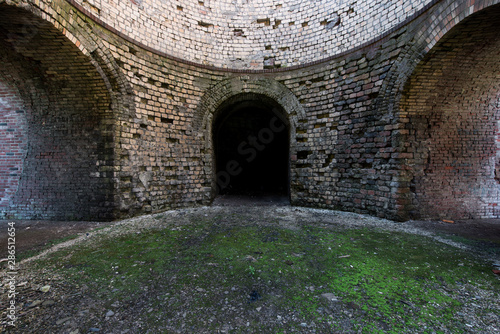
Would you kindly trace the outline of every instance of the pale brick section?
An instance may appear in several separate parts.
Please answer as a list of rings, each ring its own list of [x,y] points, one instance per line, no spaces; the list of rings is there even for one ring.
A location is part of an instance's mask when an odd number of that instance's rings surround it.
[[[2,138],[0,142],[0,210],[8,209],[19,185],[19,180],[22,174],[23,168],[23,162],[26,156],[27,150],[27,124],[25,108],[19,93],[12,85],[8,85],[6,81],[3,77],[4,73],[0,73],[0,138]]]
[[[306,1],[248,0],[158,1],[151,0],[135,1],[126,0],[120,1],[78,0],[79,4],[121,33],[152,48],[173,56],[201,64],[234,69],[254,69],[286,67],[313,62],[351,49],[376,38],[407,19],[425,6],[430,0],[404,1],[391,0],[378,2],[369,0],[355,1],[334,1],[328,0]]]

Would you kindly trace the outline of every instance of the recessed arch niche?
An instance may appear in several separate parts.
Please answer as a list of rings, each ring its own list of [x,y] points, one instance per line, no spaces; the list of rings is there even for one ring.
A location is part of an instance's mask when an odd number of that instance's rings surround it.
[[[27,10],[8,5],[0,4],[0,100],[4,102],[0,106],[0,132],[9,134],[0,138],[0,196],[0,218],[72,220],[109,220],[115,218],[114,186],[111,180],[114,161],[114,120],[113,111],[119,104],[111,94],[109,88],[114,88],[106,78],[103,70],[92,56],[80,48],[52,24]]]
[[[234,97],[225,103],[215,114],[212,137],[214,151],[215,179],[215,195],[223,194],[255,196],[273,195],[289,196],[290,173],[289,169],[290,145],[290,125],[282,109],[275,101],[259,94],[243,94]]]
[[[296,130],[299,123],[305,121],[306,117],[305,110],[291,90],[277,81],[268,78],[244,76],[227,78],[218,82],[206,91],[199,103],[193,122],[193,129],[198,132],[199,141],[203,144],[203,152],[206,182],[211,188],[211,198],[214,199],[217,195],[217,162],[214,144],[214,130],[228,117],[249,108],[257,108],[271,116],[268,122],[275,122],[280,121],[286,128],[283,132],[287,134],[288,146],[288,163],[297,155],[297,148]],[[294,189],[294,181],[297,177],[297,172],[288,166],[287,178],[288,176],[287,191],[291,204],[299,199],[298,191]],[[270,133],[265,129],[261,136],[265,136]],[[272,131],[273,123],[266,126]],[[261,127],[257,132],[257,137],[262,129]],[[248,153],[245,157],[250,157]],[[274,124],[279,127],[278,123]]]

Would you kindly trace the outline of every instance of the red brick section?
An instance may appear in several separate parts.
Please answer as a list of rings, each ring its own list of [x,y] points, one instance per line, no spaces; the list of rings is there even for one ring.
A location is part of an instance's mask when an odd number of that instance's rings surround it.
[[[497,124],[497,128],[496,145],[497,151],[495,163],[495,179],[500,185],[500,121],[498,121]]]
[[[498,140],[500,113],[499,109],[500,83],[498,77],[499,69],[500,39],[498,33],[498,23],[500,19],[500,6],[496,6],[468,18],[455,27],[436,44],[432,50],[418,66],[408,82],[401,103],[401,121],[405,122],[408,133],[403,141],[407,155],[406,165],[412,177],[409,181],[407,194],[411,199],[412,206],[411,213],[413,217],[470,218],[498,218],[500,214],[500,185],[498,177],[500,150]]]
[[[0,97],[7,102],[7,107],[2,107],[0,125],[1,145],[0,159],[2,178],[2,217],[38,219],[71,219],[106,220],[112,218],[114,210],[112,176],[113,148],[111,103],[105,83],[88,58],[52,25],[37,18],[26,11],[0,5]]]

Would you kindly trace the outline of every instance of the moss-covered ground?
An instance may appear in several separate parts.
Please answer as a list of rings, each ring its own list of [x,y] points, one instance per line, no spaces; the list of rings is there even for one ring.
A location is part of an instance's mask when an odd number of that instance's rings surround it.
[[[137,333],[288,333],[292,332],[341,333],[353,332],[372,333],[438,333],[487,332],[487,326],[500,317],[498,304],[480,304],[486,300],[499,300],[500,282],[491,271],[491,264],[467,252],[423,236],[370,228],[350,228],[303,224],[296,229],[273,224],[222,224],[216,217],[184,226],[172,226],[123,234],[116,237],[101,237],[97,242],[81,244],[61,250],[33,263],[33,268],[48,268],[61,277],[76,291],[85,291],[102,310],[102,316],[88,320],[81,332],[96,327],[108,332],[124,330],[133,318],[140,328],[127,329]],[[476,307],[473,311],[484,317],[484,323],[468,323],[471,302]],[[75,316],[84,306],[80,303],[74,307]],[[104,318],[106,309],[115,312],[112,317]]]

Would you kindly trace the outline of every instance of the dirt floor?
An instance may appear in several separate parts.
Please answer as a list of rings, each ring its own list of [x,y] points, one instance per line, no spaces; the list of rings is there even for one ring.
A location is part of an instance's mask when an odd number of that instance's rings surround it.
[[[80,235],[97,228],[101,228],[113,224],[113,222],[55,221],[31,220],[0,220],[0,260],[7,257],[8,223],[15,222],[16,232],[16,253],[21,255],[26,252],[35,253],[50,246],[52,242]],[[431,232],[444,234],[467,239],[473,242],[483,242],[487,244],[500,244],[500,219],[474,219],[470,220],[444,221],[435,220],[421,221],[411,221],[406,223]],[[274,196],[273,195],[258,197],[232,196],[222,196],[217,198],[212,205],[217,206],[288,206],[289,202],[286,197]]]
[[[51,249],[45,256],[50,256],[53,244],[73,239],[59,246],[70,247],[79,243],[98,240],[100,234],[113,238],[126,234],[165,228],[178,231],[178,227],[198,222],[229,231],[230,226],[258,226],[263,228],[276,227],[297,230],[306,225],[329,227],[366,228],[425,236],[439,245],[452,246],[473,254],[479,261],[481,270],[495,277],[500,268],[500,219],[444,221],[412,221],[400,223],[363,215],[327,210],[292,207],[286,197],[273,196],[246,197],[242,196],[223,196],[216,199],[211,207],[205,207],[177,210],[107,223],[97,222],[16,221],[16,254],[19,265],[17,296],[19,303],[19,332],[15,329],[6,333],[85,333],[97,331],[109,333],[148,333],[140,328],[147,325],[150,309],[155,318],[164,314],[163,310],[156,315],[158,296],[168,296],[168,305],[180,305],[168,322],[158,320],[160,326],[175,324],[181,326],[171,333],[202,333],[184,327],[186,314],[197,320],[200,314],[219,317],[219,324],[226,324],[228,310],[232,311],[230,319],[247,319],[241,323],[237,322],[237,327],[248,333],[267,333],[271,331],[250,331],[248,319],[257,319],[254,323],[266,323],[268,327],[278,321],[293,327],[301,315],[301,310],[283,308],[276,311],[276,305],[271,302],[257,309],[241,302],[241,296],[247,296],[249,290],[247,286],[234,285],[231,289],[219,284],[213,286],[209,283],[211,296],[222,296],[219,304],[205,308],[201,308],[197,293],[208,293],[208,287],[197,287],[181,288],[181,292],[170,295],[165,286],[155,287],[147,285],[144,290],[138,287],[135,280],[127,280],[135,292],[132,299],[120,297],[111,305],[111,295],[97,298],[94,294],[98,291],[117,293],[113,282],[117,277],[125,282],[127,277],[117,271],[92,286],[83,285],[76,287],[74,282],[61,278],[50,268],[31,269],[31,262],[37,260],[34,256],[44,250]],[[498,295],[481,288],[469,288],[460,283],[451,289],[443,285],[440,293],[449,294],[461,300],[462,306],[457,314],[467,333],[499,333]],[[341,328],[338,333],[352,333],[359,332],[350,327],[354,323],[368,321],[358,304],[344,303],[340,300],[334,303],[336,322]],[[9,221],[0,221],[0,268],[6,265]],[[412,310],[418,310],[406,296],[401,300],[388,297],[395,306],[402,303]],[[176,275],[162,277],[157,281],[167,285],[177,279]],[[299,327],[299,333],[327,333],[315,328],[307,329]],[[437,329],[450,324],[445,320],[427,324]],[[226,282],[227,272],[222,269],[220,277],[208,282]],[[199,240],[199,236],[188,238],[185,245],[194,247]],[[445,267],[452,263],[460,270],[464,263],[450,262],[447,256]],[[133,262],[128,270],[147,263],[141,260]],[[5,309],[7,298],[0,301],[0,309]],[[415,331],[409,330],[404,333],[422,333],[419,329]],[[46,294],[41,289],[47,286],[51,289]],[[4,282],[2,295],[6,297],[6,286]],[[262,291],[269,291],[268,286],[263,283]],[[254,261],[256,254],[264,254],[259,251],[249,258]],[[222,331],[203,331],[203,333],[228,332]],[[221,304],[231,308],[219,310]],[[160,331],[153,325],[153,334]],[[5,322],[0,321],[0,333]],[[453,329],[442,333],[456,333]],[[293,293],[287,300],[299,295]],[[218,265],[210,260],[209,266]],[[234,298],[228,298],[229,294],[235,294]],[[293,253],[289,256],[303,256]],[[282,319],[277,320],[278,313]]]
[[[70,221],[54,221],[32,220],[0,220],[0,259],[6,258],[7,254],[8,231],[9,223],[15,222],[15,238],[16,254],[22,254],[28,252],[35,254],[36,252],[46,248],[53,242],[59,240],[80,235],[94,229],[105,226],[111,225],[113,223]]]

